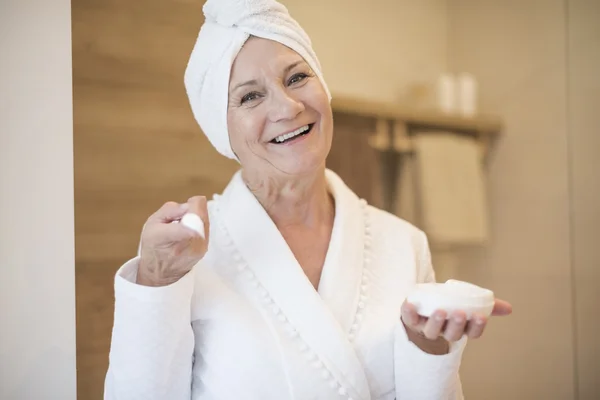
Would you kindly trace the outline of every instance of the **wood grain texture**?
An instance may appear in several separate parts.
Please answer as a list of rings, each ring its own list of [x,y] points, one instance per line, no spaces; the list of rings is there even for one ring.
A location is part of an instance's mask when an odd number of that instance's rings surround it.
[[[183,83],[183,75],[189,55],[202,22],[201,1],[107,1],[73,0],[72,5],[75,189],[78,399],[102,399],[113,317],[113,279],[116,269],[135,254],[142,225],[147,216],[168,200],[183,201],[195,194],[211,195],[222,190],[237,167],[237,163],[220,156],[209,144],[196,123],[190,110]]]
[[[109,1],[73,0],[72,7],[75,199],[78,399],[102,400],[113,318],[113,280],[116,269],[136,253],[141,228],[146,218],[167,200],[184,201],[195,194],[211,195],[221,192],[239,165],[216,152],[199,129],[190,110],[183,82],[183,76],[187,61],[202,21],[202,1],[170,1],[148,0]],[[375,164],[374,153],[366,144],[371,122],[336,115],[336,135],[329,166],[338,172],[358,194],[372,200],[373,177]]]

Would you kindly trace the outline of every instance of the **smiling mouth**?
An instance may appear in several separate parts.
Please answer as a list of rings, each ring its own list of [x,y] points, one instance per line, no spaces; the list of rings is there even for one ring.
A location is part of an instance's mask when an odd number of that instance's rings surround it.
[[[309,124],[299,128],[294,131],[277,137],[270,141],[271,143],[276,144],[282,144],[291,142],[295,140],[300,137],[304,136],[310,133],[315,123]]]

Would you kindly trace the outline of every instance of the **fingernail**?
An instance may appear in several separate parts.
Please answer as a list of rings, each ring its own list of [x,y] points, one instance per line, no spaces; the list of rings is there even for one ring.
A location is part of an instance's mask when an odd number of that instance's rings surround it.
[[[435,318],[435,320],[439,322],[439,321],[443,321],[443,319],[444,319],[442,315],[436,314],[434,318]]]
[[[183,211],[187,211],[189,208],[189,204],[187,203],[183,203],[180,205],[180,209]]]
[[[464,320],[460,317],[455,317],[454,320],[456,323],[462,323],[463,321]]]

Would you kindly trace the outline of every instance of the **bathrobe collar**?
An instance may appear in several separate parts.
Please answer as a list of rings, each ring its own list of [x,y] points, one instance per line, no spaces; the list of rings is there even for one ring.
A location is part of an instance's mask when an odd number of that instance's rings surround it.
[[[245,184],[239,170],[234,176],[222,195],[217,200],[219,216],[232,242],[260,284],[260,289],[266,291],[285,319],[336,377],[345,384],[349,395],[356,399],[368,399],[370,395],[366,376],[352,344],[352,339],[359,328],[360,317],[364,304],[361,298],[361,286],[366,278],[365,266],[370,261],[365,253],[365,235],[368,230],[365,204],[343,182],[340,177],[330,170],[326,170],[326,177],[330,192],[335,200],[335,215],[330,244],[324,264],[318,290],[314,289],[283,237],[270,217]]]

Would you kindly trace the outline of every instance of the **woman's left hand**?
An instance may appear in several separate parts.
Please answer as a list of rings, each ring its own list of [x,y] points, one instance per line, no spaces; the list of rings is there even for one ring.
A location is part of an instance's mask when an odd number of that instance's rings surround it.
[[[456,311],[447,316],[446,312],[442,310],[435,311],[429,318],[418,315],[414,305],[405,301],[402,306],[401,311],[401,318],[406,328],[417,334],[421,335],[430,340],[436,340],[442,337],[449,342],[458,341],[465,335],[472,339],[481,337],[489,319],[484,315],[475,313],[468,322],[464,311]],[[496,299],[495,303],[491,316],[503,316],[511,314],[512,310],[511,304],[503,300]]]

